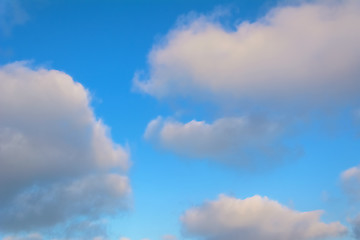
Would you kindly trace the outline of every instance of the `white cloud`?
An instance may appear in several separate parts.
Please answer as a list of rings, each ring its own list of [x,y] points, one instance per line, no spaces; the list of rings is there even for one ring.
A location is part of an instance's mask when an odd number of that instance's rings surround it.
[[[360,80],[360,71],[358,67],[360,63],[360,49],[357,45],[360,41],[360,2],[356,0],[342,0],[338,1],[316,1],[293,6],[284,6],[272,9],[266,16],[254,22],[243,22],[237,25],[234,31],[226,29],[218,22],[206,16],[200,16],[184,24],[180,24],[168,34],[162,43],[154,46],[149,55],[149,74],[144,76],[137,72],[134,78],[134,83],[137,88],[159,98],[174,97],[178,96],[211,99],[215,101],[221,101],[228,99],[232,105],[237,101],[244,103],[244,105],[281,106],[312,108],[321,106],[332,107],[345,102],[350,103],[355,99],[359,100]]]
[[[360,167],[353,167],[346,170],[341,173],[341,184],[342,188],[346,194],[350,197],[351,200],[355,200],[356,201],[360,200],[360,187],[359,189],[360,183]]]
[[[218,200],[205,203],[199,207],[195,207],[185,212],[181,219],[186,235],[202,237],[205,240],[236,240],[240,235],[242,240],[300,240],[319,239],[344,235],[348,230],[338,222],[335,222],[327,224],[320,221],[322,211],[300,212],[288,208],[266,197],[255,196],[243,200],[230,197],[221,194]]]
[[[0,230],[29,230],[66,222],[73,217],[96,217],[102,214],[108,214],[125,207],[125,203],[130,190],[128,178],[124,175],[129,166],[129,158],[127,150],[112,141],[104,124],[96,118],[90,106],[90,99],[88,91],[79,83],[75,82],[69,75],[59,71],[40,68],[35,70],[27,67],[25,63],[13,63],[0,68],[0,198],[2,202],[0,209]]]
[[[286,147],[279,139],[284,130],[282,125],[274,122],[270,122],[265,119],[261,118],[240,117],[236,118],[221,118],[210,124],[203,121],[199,121],[193,120],[185,124],[174,120],[164,120],[160,116],[149,123],[144,135],[146,139],[163,148],[184,156],[192,158],[206,158],[247,168],[260,167],[264,167],[281,162],[285,155],[293,152],[291,149]]]

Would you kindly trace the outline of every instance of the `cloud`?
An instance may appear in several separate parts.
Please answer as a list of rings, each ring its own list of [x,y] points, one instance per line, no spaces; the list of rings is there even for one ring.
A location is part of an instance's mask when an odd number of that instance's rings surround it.
[[[261,118],[242,117],[232,118],[222,118],[217,120],[210,124],[203,121],[199,121],[193,120],[187,123],[183,123],[173,120],[165,119],[158,117],[150,122],[147,127],[144,135],[145,139],[164,149],[169,150],[181,155],[192,158],[206,158],[221,162],[246,168],[265,167],[281,162],[286,155],[296,153],[293,150],[283,144],[280,138],[283,134],[284,126],[275,122],[271,122]]]
[[[165,235],[161,238],[164,240],[177,240],[177,237],[173,235]]]
[[[1,32],[5,35],[9,35],[11,32],[12,28],[18,25],[24,24],[28,19],[28,15],[22,6],[19,0],[0,0],[0,28]]]
[[[360,216],[359,214],[356,218],[351,221],[353,233],[355,239],[358,240],[360,239]]]
[[[22,237],[12,236],[7,236],[2,239],[4,240],[43,240],[43,238],[41,234],[35,233],[31,233],[27,235]]]
[[[320,221],[322,211],[300,212],[288,208],[266,197],[256,196],[245,199],[238,199],[224,195],[220,195],[219,199],[215,201],[207,202],[200,206],[187,210],[181,218],[184,230],[187,235],[199,237],[205,240],[236,240],[240,235],[242,240],[301,240],[326,238],[344,235],[348,230],[338,222],[335,222],[327,224]]]
[[[248,105],[257,105],[270,107],[290,105],[293,110],[324,107],[332,108],[338,105],[349,104],[359,99],[360,79],[360,49],[357,45],[360,41],[360,2],[356,0],[341,0],[339,1],[317,1],[291,6],[283,6],[272,9],[266,16],[254,22],[242,22],[235,26],[236,30],[230,30],[212,18],[202,15],[179,24],[167,34],[163,42],[154,46],[149,55],[149,69],[147,74],[136,73],[133,80],[136,88],[158,98],[203,98],[217,102],[225,102],[235,105],[234,101]]]
[[[81,217],[91,219],[126,208],[129,195],[131,191],[128,178],[125,174],[130,164],[128,151],[123,147],[113,142],[109,134],[109,129],[96,117],[90,105],[90,99],[88,91],[79,83],[75,82],[69,75],[59,71],[40,68],[32,69],[22,62],[18,62],[0,67],[0,199],[2,203],[0,207],[0,231],[11,231],[40,229],[66,223],[72,219]]]
[[[360,167],[352,167],[342,172],[340,180],[341,180],[341,185],[344,192],[349,196],[351,200],[358,201],[360,200],[360,187],[359,189],[360,183]]]

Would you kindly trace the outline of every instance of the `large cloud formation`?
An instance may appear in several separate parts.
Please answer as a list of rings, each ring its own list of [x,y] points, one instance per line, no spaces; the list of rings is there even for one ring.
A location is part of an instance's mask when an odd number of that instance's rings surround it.
[[[95,116],[90,106],[90,99],[88,91],[79,83],[75,82],[70,76],[60,71],[42,69],[32,69],[22,62],[18,62],[0,67],[0,202],[0,231],[11,232],[40,229],[80,218],[94,219],[105,214],[111,214],[127,207],[128,203],[127,199],[131,190],[128,179],[124,172],[130,167],[128,150],[113,142],[109,136],[107,127],[99,120]]]
[[[170,150],[180,155],[192,158],[211,159],[224,163],[249,169],[254,168],[264,167],[281,162],[285,154],[287,155],[291,150],[284,145],[280,139],[284,130],[282,125],[275,122],[270,122],[265,119],[261,118],[240,117],[236,118],[221,118],[210,124],[203,121],[199,121],[193,120],[185,124],[177,121],[158,117],[149,123],[144,135],[145,139],[164,149]]]
[[[326,106],[348,103],[355,99],[359,100],[360,78],[360,49],[357,45],[360,41],[360,2],[356,0],[341,0],[339,1],[314,1],[293,6],[283,6],[272,9],[266,16],[254,22],[243,22],[237,25],[235,30],[230,30],[214,19],[204,16],[200,16],[179,25],[169,33],[161,44],[155,45],[149,55],[149,73],[144,76],[137,72],[134,78],[134,83],[137,88],[144,92],[159,98],[174,97],[197,97],[209,99],[219,102],[225,99],[229,99],[250,104],[260,104],[270,106],[292,105],[303,106],[307,108]]]
[[[304,116],[308,117],[319,110],[338,113],[340,108],[354,110],[360,102],[360,49],[357,45],[360,41],[360,2],[356,0],[348,0],[328,1],[316,0],[314,1],[302,1],[298,4],[276,7],[263,17],[253,22],[241,22],[232,29],[223,25],[218,18],[202,15],[189,17],[175,26],[159,44],[155,45],[149,55],[149,69],[147,73],[136,72],[133,81],[136,89],[161,99],[181,99],[204,101],[219,106],[226,115],[210,124],[195,121],[184,123],[155,120],[149,123],[145,137],[160,144],[164,148],[185,156],[221,159],[226,151],[238,147],[239,151],[235,155],[244,162],[248,161],[250,154],[253,162],[257,161],[252,152],[268,160],[270,155],[283,157],[284,150],[279,142],[281,138],[278,133],[269,131],[268,124],[272,125],[279,119],[287,119],[287,126],[278,123],[279,129],[293,129],[293,124]],[[255,115],[266,116],[270,123],[256,122],[250,117],[245,124],[240,124],[225,120],[229,116],[253,116]]]
[[[199,207],[195,207],[185,212],[181,219],[186,234],[193,236],[200,237],[205,240],[238,240],[240,235],[242,240],[299,240],[322,239],[330,237],[342,236],[347,232],[346,228],[338,222],[335,222],[327,224],[320,221],[322,211],[300,212],[290,209],[266,197],[256,196],[245,199],[238,199],[221,194],[218,200],[205,203]]]

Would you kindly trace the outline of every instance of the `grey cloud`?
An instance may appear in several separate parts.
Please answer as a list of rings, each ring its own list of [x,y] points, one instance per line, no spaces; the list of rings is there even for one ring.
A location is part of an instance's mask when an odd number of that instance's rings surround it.
[[[114,174],[103,174],[98,176],[90,176],[79,179],[69,183],[59,183],[49,187],[43,188],[40,186],[34,186],[30,189],[20,194],[7,206],[3,206],[1,213],[0,225],[2,229],[9,231],[24,231],[34,229],[41,229],[45,227],[49,227],[76,217],[86,217],[90,219],[96,219],[100,217],[104,214],[113,214],[120,210],[128,209],[127,197],[131,191],[127,178]]]
[[[352,227],[353,232],[354,236],[355,239],[358,240],[360,239],[360,216],[359,214],[356,218],[351,221]]]
[[[59,71],[40,68],[32,69],[21,62],[0,67],[0,199],[2,203],[0,207],[0,231],[17,231],[21,228],[29,230],[41,228],[45,226],[53,226],[61,222],[65,224],[73,218],[80,216],[94,218],[104,214],[111,214],[117,210],[126,208],[126,202],[131,191],[128,179],[125,175],[130,165],[128,151],[120,145],[113,142],[109,134],[109,129],[101,120],[96,118],[90,106],[90,97],[88,91],[80,84],[76,82],[68,75]]]
[[[164,149],[169,150],[186,157],[194,158],[209,159],[228,164],[250,169],[263,168],[278,164],[288,157],[293,157],[298,155],[296,150],[283,144],[281,140],[284,130],[284,125],[261,118],[242,117],[232,118],[224,118],[218,119],[212,123],[207,123],[203,121],[199,121],[193,120],[187,123],[182,123],[174,120],[164,119],[158,117],[149,123],[144,135],[145,139]]]

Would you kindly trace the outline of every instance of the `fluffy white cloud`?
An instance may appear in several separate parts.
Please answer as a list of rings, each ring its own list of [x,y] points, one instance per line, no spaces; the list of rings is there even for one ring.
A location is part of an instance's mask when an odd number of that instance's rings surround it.
[[[123,175],[129,166],[128,153],[123,147],[113,142],[109,136],[107,127],[99,120],[95,116],[90,106],[90,99],[88,91],[79,83],[75,82],[69,75],[59,71],[40,68],[35,70],[27,67],[25,63],[13,63],[0,68],[0,199],[2,203],[0,207],[0,230],[18,230],[35,229],[45,226],[51,226],[60,222],[64,223],[73,217],[96,217],[102,214],[110,213],[125,207],[126,199],[130,191],[128,178]]]
[[[144,137],[148,140],[161,147],[187,157],[196,158],[207,158],[222,162],[247,168],[260,167],[265,167],[282,161],[284,154],[288,154],[293,152],[283,144],[280,139],[283,132],[283,126],[277,123],[268,121],[262,118],[241,117],[237,118],[221,118],[210,124],[203,121],[197,121],[193,120],[187,123],[183,123],[172,120],[164,120],[160,116],[149,123],[145,132]]]
[[[134,84],[139,89],[158,98],[179,96],[186,97],[198,97],[220,101],[228,99],[239,101],[248,104],[258,104],[270,106],[278,106],[287,105],[309,108],[323,106],[332,107],[337,104],[348,103],[355,99],[359,100],[360,80],[360,71],[358,67],[360,63],[360,49],[357,45],[360,41],[360,2],[356,0],[341,0],[339,1],[314,1],[292,6],[283,6],[272,9],[266,16],[254,22],[243,22],[237,25],[235,30],[228,30],[215,20],[205,16],[201,16],[179,25],[169,33],[161,44],[154,46],[149,55],[149,74],[144,76],[137,72],[134,78]]]
[[[343,189],[348,196],[353,200],[360,200],[360,187],[359,189],[360,183],[360,167],[353,167],[348,169],[341,173],[341,184]]]
[[[290,209],[266,197],[256,196],[242,200],[230,197],[221,194],[218,200],[205,203],[199,207],[195,207],[185,212],[181,219],[186,234],[201,237],[206,240],[237,240],[240,235],[243,240],[295,240],[317,239],[344,235],[348,230],[338,222],[326,224],[320,221],[322,211],[300,212]]]

